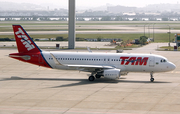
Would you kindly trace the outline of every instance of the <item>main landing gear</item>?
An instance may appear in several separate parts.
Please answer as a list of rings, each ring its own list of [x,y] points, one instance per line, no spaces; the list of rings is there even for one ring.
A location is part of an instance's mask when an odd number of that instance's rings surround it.
[[[93,74],[92,72],[90,77],[89,75],[89,81],[94,81],[96,77],[97,79],[101,78],[101,75],[99,75],[93,72]],[[96,74],[95,76],[93,75]]]
[[[96,72],[92,72],[91,75],[90,77],[89,75],[89,81],[94,81],[95,79],[94,75],[95,73]]]
[[[150,81],[153,82],[154,82],[153,73],[152,71],[150,74],[151,78]]]
[[[89,81],[94,81],[95,79],[96,78],[92,75],[93,76],[89,76]]]

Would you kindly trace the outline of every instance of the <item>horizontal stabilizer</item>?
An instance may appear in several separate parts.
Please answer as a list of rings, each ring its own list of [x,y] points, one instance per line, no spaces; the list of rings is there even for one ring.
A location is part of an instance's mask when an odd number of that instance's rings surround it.
[[[9,57],[16,58],[21,58],[25,60],[30,60],[32,58],[30,56],[26,55],[21,56],[19,55],[9,55]]]

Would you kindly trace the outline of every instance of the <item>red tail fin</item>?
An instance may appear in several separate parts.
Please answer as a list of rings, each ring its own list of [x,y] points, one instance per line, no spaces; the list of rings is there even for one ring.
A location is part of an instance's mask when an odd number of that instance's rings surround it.
[[[17,46],[19,53],[30,53],[41,52],[41,51],[37,46],[32,39],[26,32],[21,25],[11,25],[13,26],[14,34],[16,40]]]

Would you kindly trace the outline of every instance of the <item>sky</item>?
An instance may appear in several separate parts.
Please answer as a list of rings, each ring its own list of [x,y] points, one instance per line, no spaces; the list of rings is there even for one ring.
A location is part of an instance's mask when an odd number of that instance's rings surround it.
[[[76,0],[76,6],[83,7],[96,7],[106,5],[107,3],[113,5],[117,5],[130,6],[139,7],[143,7],[149,4],[155,4],[170,3],[175,4],[179,3],[180,5],[180,0]],[[9,2],[26,3],[31,3],[41,5],[41,4],[58,5],[59,3],[59,6],[67,6],[69,0],[0,0],[0,2]]]

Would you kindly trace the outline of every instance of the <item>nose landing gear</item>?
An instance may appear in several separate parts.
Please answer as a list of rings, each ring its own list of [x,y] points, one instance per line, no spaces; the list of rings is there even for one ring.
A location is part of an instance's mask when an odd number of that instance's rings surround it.
[[[153,73],[152,71],[150,74],[151,77],[150,80],[152,82],[154,82]]]

